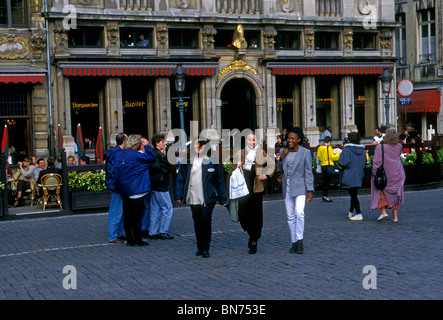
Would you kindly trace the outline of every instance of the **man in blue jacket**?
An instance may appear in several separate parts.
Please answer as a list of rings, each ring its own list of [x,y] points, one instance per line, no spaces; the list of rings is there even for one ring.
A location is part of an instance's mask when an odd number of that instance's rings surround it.
[[[108,213],[108,241],[112,243],[123,243],[124,241],[123,233],[124,229],[123,222],[123,203],[120,194],[116,192],[116,188],[114,178],[114,167],[115,157],[117,153],[123,150],[127,137],[127,135],[123,133],[119,133],[116,137],[116,141],[117,145],[109,149],[107,153],[105,164],[106,177],[105,180],[106,187],[111,191],[111,201]]]

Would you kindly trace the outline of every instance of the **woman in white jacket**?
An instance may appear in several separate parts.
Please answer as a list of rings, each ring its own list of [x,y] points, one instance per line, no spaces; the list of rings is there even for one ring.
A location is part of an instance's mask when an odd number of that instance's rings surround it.
[[[283,198],[284,198],[287,217],[292,243],[290,253],[295,253],[302,254],[304,250],[303,246],[304,224],[304,211],[306,202],[311,202],[313,198],[314,183],[314,179],[312,171],[312,158],[309,150],[301,146],[304,136],[301,128],[295,128],[288,133],[287,146],[283,151],[279,159],[278,167],[283,173],[283,178],[282,182],[283,190]]]

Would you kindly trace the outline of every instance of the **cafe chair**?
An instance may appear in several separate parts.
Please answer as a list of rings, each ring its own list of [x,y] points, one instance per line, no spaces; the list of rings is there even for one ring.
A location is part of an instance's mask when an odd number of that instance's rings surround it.
[[[43,192],[43,195],[39,197],[38,204],[41,204],[44,212],[46,206],[52,205],[59,206],[62,211],[61,199],[61,195],[62,178],[59,174],[53,173],[48,173],[43,176],[41,180],[41,184],[39,184],[39,188],[41,188]],[[53,203],[51,203],[51,200],[56,201]]]

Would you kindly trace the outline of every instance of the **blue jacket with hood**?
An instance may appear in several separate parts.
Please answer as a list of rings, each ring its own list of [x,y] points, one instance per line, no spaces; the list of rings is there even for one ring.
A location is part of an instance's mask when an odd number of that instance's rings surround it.
[[[105,184],[107,188],[113,192],[115,192],[116,188],[114,178],[114,167],[115,157],[117,153],[118,152],[123,150],[122,148],[118,146],[114,146],[108,150],[106,157],[105,166],[106,177],[105,178]]]
[[[115,155],[114,172],[114,177],[116,188],[116,192],[120,193],[122,197],[127,197],[151,191],[151,186],[149,173],[149,169],[155,160],[156,158],[153,150],[150,145],[146,145],[144,153],[131,149],[125,149]]]
[[[343,150],[339,158],[338,163],[343,169],[340,176],[340,188],[346,188],[361,187],[364,176],[364,168],[366,164],[367,160],[365,146],[360,144],[355,144],[349,143],[344,145]]]

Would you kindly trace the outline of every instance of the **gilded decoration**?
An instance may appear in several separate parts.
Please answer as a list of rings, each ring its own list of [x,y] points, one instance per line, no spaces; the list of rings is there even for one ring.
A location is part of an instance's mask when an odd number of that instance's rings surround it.
[[[165,26],[158,26],[156,30],[156,37],[160,47],[163,48],[165,47],[167,42],[168,36],[168,28]]]
[[[387,30],[383,30],[380,34],[380,46],[385,50],[390,50],[391,48],[391,44],[392,34],[391,32]]]
[[[33,14],[36,13],[40,13],[42,8],[42,5],[43,1],[41,0],[31,0],[31,11]]]
[[[244,30],[242,25],[240,24],[239,24],[234,32],[233,40],[232,45],[238,49],[241,50],[245,50],[247,47],[247,43],[244,36]]]
[[[118,24],[111,24],[106,26],[107,34],[107,38],[113,48],[119,44],[119,29]]]
[[[269,50],[273,50],[275,42],[274,37],[277,36],[277,32],[274,28],[270,26],[266,26],[264,29],[263,34],[264,48]]]
[[[59,23],[55,23],[54,26],[55,41],[56,45],[61,46],[67,46],[68,39],[67,30]]]
[[[231,71],[238,70],[244,70],[249,71],[256,75],[259,79],[259,76],[256,70],[250,66],[247,65],[244,61],[240,60],[234,60],[230,66],[223,68],[220,72],[218,76],[218,80],[219,80],[224,76]]]
[[[217,32],[215,28],[213,26],[207,25],[202,28],[202,38],[203,46],[208,48],[212,48],[214,45],[215,39],[214,41],[214,36],[215,36]]]
[[[306,30],[304,34],[305,38],[305,43],[307,51],[308,50],[312,50],[314,45],[314,31],[312,30]]]
[[[17,59],[28,59],[30,50],[29,47],[29,40],[27,37],[10,34],[0,35],[0,59],[14,60]]]
[[[347,50],[351,50],[352,49],[353,37],[353,32],[351,31],[347,31],[345,32],[344,33],[344,43]]]
[[[41,58],[43,50],[46,46],[46,36],[43,32],[39,32],[37,33],[33,33],[31,36],[31,50],[34,58],[39,59]]]

